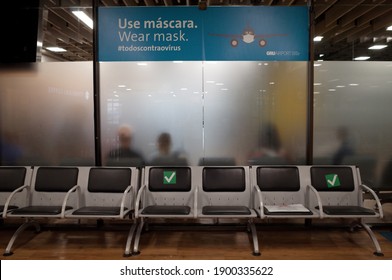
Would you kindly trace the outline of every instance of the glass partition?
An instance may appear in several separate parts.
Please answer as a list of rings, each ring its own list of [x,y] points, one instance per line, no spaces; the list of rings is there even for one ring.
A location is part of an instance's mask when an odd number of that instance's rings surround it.
[[[305,163],[306,123],[306,62],[205,62],[205,105],[204,109],[205,139],[205,156],[230,160],[240,165]]]
[[[66,62],[60,63],[55,62],[51,63],[36,63],[24,65],[0,67],[0,152],[2,165],[94,165],[94,129],[93,106],[93,66],[91,62]]]
[[[202,121],[202,71],[201,62],[177,62],[156,62],[100,63],[101,83],[101,113],[102,153],[103,163],[107,165],[175,164],[176,165],[195,164],[202,153],[203,140]]]
[[[176,62],[140,62],[100,63],[101,87],[101,122],[103,163],[107,165],[177,164],[204,165],[233,165],[295,163],[305,163],[306,117],[306,62]]]
[[[318,67],[315,67],[314,100],[314,121],[315,125],[314,142],[314,162],[324,164],[355,164],[360,166],[363,182],[373,185],[383,185],[382,179],[391,171],[387,170],[392,158],[392,149],[390,144],[392,140],[392,133],[389,129],[392,125],[392,112],[390,108],[392,101],[392,62],[320,62]]]

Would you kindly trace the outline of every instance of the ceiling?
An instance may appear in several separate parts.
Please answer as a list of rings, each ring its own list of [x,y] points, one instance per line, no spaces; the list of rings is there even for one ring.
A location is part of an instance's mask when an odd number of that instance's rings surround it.
[[[314,35],[323,36],[322,42],[314,42],[314,60],[334,60],[347,61],[359,56],[370,56],[369,60],[378,61],[392,61],[392,31],[386,31],[387,27],[392,25],[392,0],[314,0]],[[43,42],[43,54],[57,60],[74,61],[93,60],[93,46],[92,42],[93,31],[77,19],[71,12],[77,8],[85,10],[88,15],[92,16],[91,0],[45,0],[44,4],[42,32]],[[281,6],[299,6],[307,5],[308,0],[99,0],[99,4],[103,6],[197,6],[199,1],[207,1],[207,6],[224,6],[231,5],[252,6],[256,5]],[[68,50],[63,53],[54,53],[44,49],[50,46],[58,46]],[[371,50],[367,49],[374,44],[384,44],[389,46],[381,50]]]

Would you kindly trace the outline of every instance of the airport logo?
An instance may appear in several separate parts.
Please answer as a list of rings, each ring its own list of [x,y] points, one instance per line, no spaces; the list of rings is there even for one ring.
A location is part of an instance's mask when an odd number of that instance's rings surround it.
[[[328,188],[332,188],[341,186],[341,184],[339,178],[337,174],[328,174],[324,176],[326,177],[325,178],[327,183]]]
[[[164,171],[163,174],[163,184],[176,184],[176,171]]]
[[[253,43],[254,41],[258,41],[259,48],[260,47],[264,47],[268,44],[266,38],[268,38],[280,36],[287,36],[287,34],[256,34],[252,28],[248,26],[243,30],[244,31],[240,34],[208,34],[211,36],[217,36],[222,37],[231,38],[230,43],[231,47],[236,47],[238,46],[240,41],[241,41],[247,44]]]

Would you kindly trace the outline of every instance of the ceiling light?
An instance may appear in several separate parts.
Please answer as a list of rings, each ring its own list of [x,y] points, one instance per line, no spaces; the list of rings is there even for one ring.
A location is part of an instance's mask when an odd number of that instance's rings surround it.
[[[119,88],[125,88],[127,86],[125,85],[118,85]]]
[[[137,65],[140,66],[147,66],[148,64],[144,62],[138,62]]]
[[[374,50],[378,50],[383,49],[387,47],[387,45],[374,45],[368,48],[369,49]]]
[[[63,48],[59,47],[46,47],[46,49],[52,52],[65,52],[67,51]]]
[[[319,57],[324,57],[324,54],[319,54]]]
[[[350,83],[349,86],[358,86],[360,84],[354,83]]]
[[[42,47],[43,45],[43,44],[41,41],[37,41],[37,47]]]
[[[318,86],[322,85],[322,83],[316,82],[315,81],[314,86]]]
[[[337,89],[328,89],[328,91],[333,92],[337,91],[335,90]]]
[[[357,61],[362,61],[370,59],[370,57],[368,56],[360,56],[353,59]]]
[[[182,61],[173,61],[173,63],[178,64],[180,64],[184,62]]]
[[[85,12],[81,11],[73,11],[72,13],[80,20],[91,29],[93,29],[93,21]]]
[[[323,37],[324,36],[317,36],[315,37],[314,37],[313,41],[318,42],[322,41]]]
[[[314,67],[318,67],[322,65],[321,63],[316,63],[315,62]]]
[[[385,30],[389,31],[392,31],[392,25],[386,28],[388,29]]]

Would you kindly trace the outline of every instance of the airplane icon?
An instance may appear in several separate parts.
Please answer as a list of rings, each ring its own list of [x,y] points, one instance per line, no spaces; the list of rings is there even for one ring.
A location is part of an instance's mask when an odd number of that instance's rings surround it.
[[[245,43],[249,44],[252,43],[257,40],[260,47],[265,47],[267,44],[267,38],[275,37],[280,36],[287,36],[287,34],[255,34],[254,30],[252,28],[248,27],[244,29],[242,34],[208,34],[211,36],[218,36],[222,37],[231,38],[230,43],[232,47],[236,47],[239,45],[239,41],[241,40]]]

